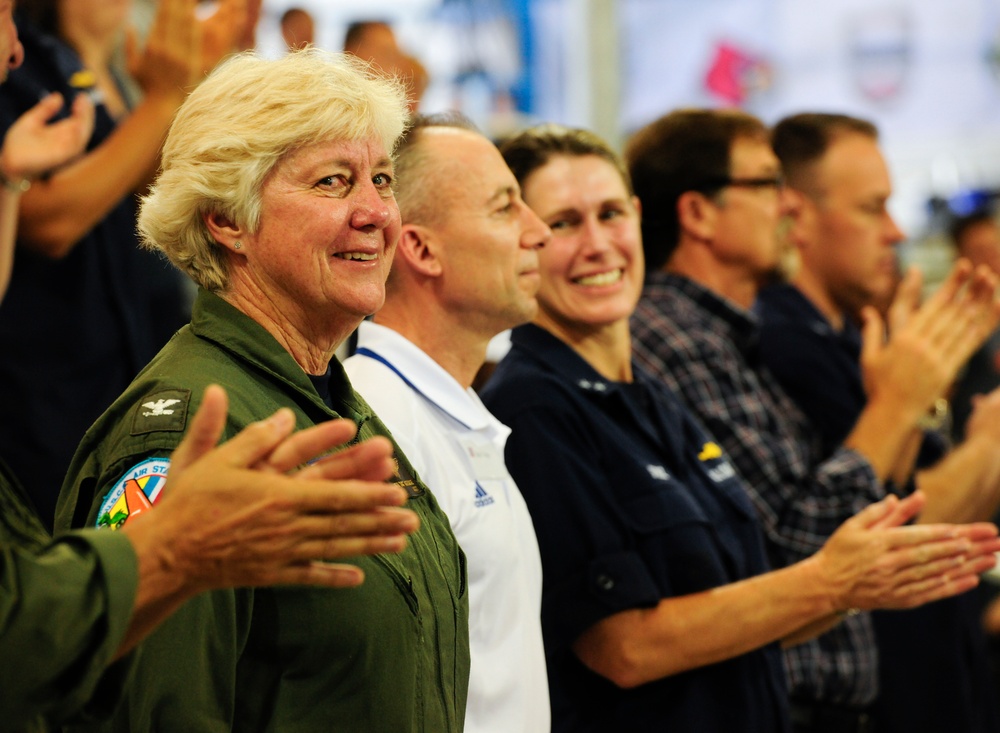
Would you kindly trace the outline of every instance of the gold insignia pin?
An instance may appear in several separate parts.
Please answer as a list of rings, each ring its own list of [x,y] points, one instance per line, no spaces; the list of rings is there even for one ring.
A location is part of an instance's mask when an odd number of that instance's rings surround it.
[[[80,89],[88,89],[94,87],[97,82],[96,75],[88,69],[83,69],[74,73],[70,78],[68,83],[72,87]]]
[[[713,442],[707,442],[703,447],[698,456],[699,461],[707,461],[722,457],[722,451],[719,445]]]

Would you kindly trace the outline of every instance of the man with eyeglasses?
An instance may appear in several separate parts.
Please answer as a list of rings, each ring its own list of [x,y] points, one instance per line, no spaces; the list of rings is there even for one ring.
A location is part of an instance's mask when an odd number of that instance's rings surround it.
[[[886,207],[893,189],[888,168],[879,147],[878,130],[868,121],[840,114],[806,113],[785,118],[772,129],[772,146],[788,179],[789,238],[802,263],[791,283],[764,288],[756,304],[761,317],[761,358],[820,434],[825,450],[830,451],[845,439],[867,402],[861,364],[861,311],[879,302],[887,302],[896,283],[896,247],[905,237]],[[980,623],[980,604],[973,593],[898,614],[872,614],[879,653],[879,695],[873,712],[880,733],[957,730],[967,733],[996,732],[1000,727],[986,642]],[[913,445],[919,447],[915,474],[893,476],[902,486],[911,481],[930,497],[942,497],[925,509],[926,518],[963,522],[993,517],[1000,499],[1000,433],[1000,390],[977,402],[964,441],[949,452],[940,431],[948,403],[940,394],[934,409],[923,419],[924,435],[914,430]]]
[[[631,138],[626,153],[634,188],[643,205],[642,229],[647,269],[644,293],[632,321],[636,361],[660,376],[715,435],[744,478],[763,525],[772,563],[779,568],[811,556],[845,518],[886,495],[885,479],[906,468],[912,437],[919,421],[968,357],[998,322],[992,293],[996,278],[961,267],[926,305],[914,313],[910,305],[920,282],[908,281],[899,302],[900,326],[887,342],[879,315],[869,312],[865,328],[864,375],[870,398],[848,437],[831,451],[824,451],[811,424],[760,361],[758,320],[751,310],[760,289],[781,276],[791,198],[782,185],[781,168],[762,122],[740,111],[680,110],[654,121]],[[872,731],[871,708],[878,691],[877,658],[870,614],[850,614],[828,632],[785,651],[795,731]],[[942,496],[928,496],[928,502],[940,505]]]

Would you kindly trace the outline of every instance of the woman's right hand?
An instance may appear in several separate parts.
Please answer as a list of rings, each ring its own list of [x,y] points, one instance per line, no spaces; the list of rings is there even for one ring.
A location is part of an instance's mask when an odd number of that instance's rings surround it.
[[[993,554],[1000,549],[996,526],[986,523],[959,525],[946,524],[901,526],[916,516],[924,504],[924,496],[918,492],[902,500],[891,496],[866,508],[844,523],[811,560],[818,563],[834,608],[841,611],[849,609],[910,608],[971,589],[978,583],[978,575],[995,564]]]
[[[200,22],[202,38],[201,48],[202,76],[207,75],[225,56],[240,50],[240,42],[246,34],[247,27],[254,21],[250,17],[247,0],[220,0],[214,13]]]

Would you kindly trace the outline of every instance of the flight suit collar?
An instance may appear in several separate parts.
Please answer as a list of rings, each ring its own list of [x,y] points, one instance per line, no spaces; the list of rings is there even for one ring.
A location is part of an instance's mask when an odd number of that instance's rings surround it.
[[[271,377],[288,385],[308,401],[312,407],[322,410],[328,418],[336,416],[349,418],[360,424],[372,417],[372,410],[354,391],[342,366],[335,357],[330,363],[330,391],[333,404],[338,405],[338,411],[331,410],[320,397],[308,376],[288,352],[264,327],[216,294],[200,288],[193,307],[190,326],[193,334],[213,343],[265,372]]]

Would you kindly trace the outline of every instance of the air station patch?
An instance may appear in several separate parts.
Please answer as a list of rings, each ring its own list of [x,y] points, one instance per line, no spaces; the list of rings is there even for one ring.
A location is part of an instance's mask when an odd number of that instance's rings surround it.
[[[131,435],[138,435],[147,433],[164,431],[169,432],[182,432],[185,428],[190,403],[191,391],[182,389],[166,389],[151,394],[141,398],[138,406],[134,408],[131,430]]]
[[[159,497],[165,483],[170,464],[169,458],[152,458],[139,463],[127,471],[112,488],[101,503],[96,522],[96,528],[117,530],[123,526],[127,520],[140,514],[154,505]]]

